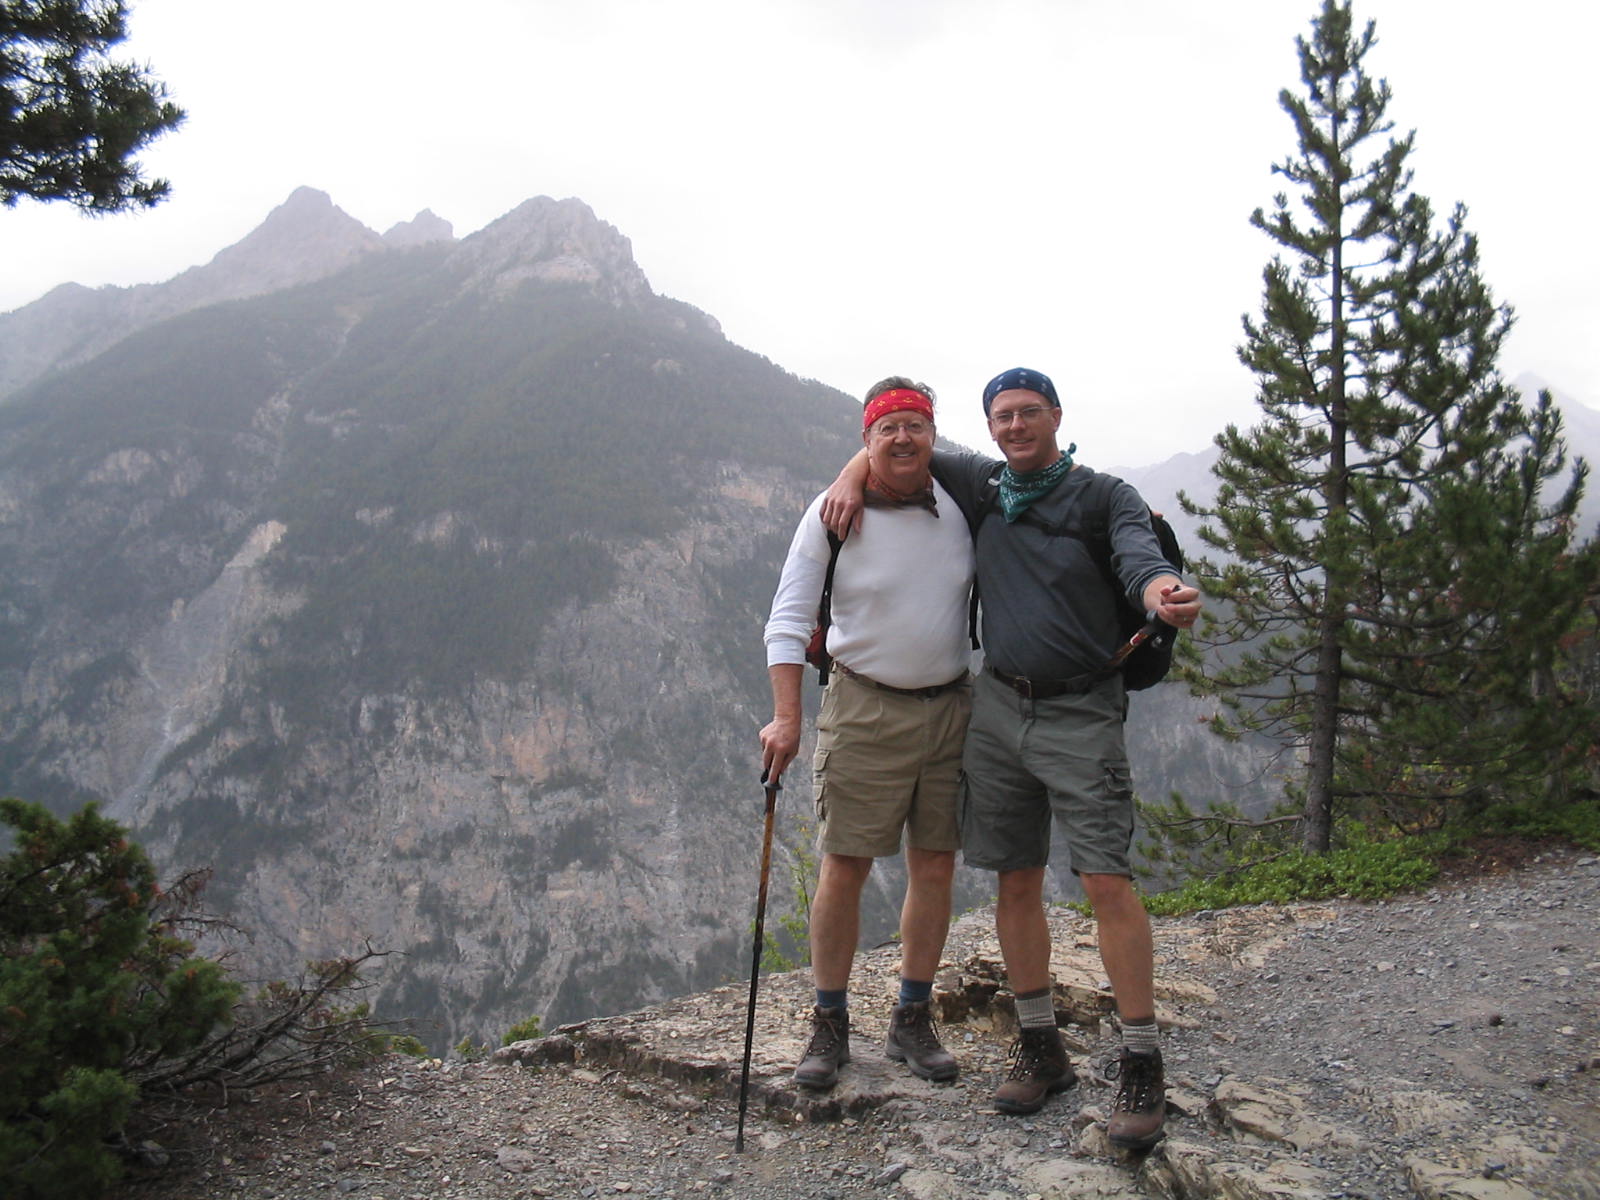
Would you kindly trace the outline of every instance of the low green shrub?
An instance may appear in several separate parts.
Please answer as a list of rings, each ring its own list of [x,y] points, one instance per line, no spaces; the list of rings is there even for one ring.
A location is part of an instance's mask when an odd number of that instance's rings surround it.
[[[1388,841],[1359,841],[1322,855],[1296,850],[1223,876],[1191,880],[1177,889],[1145,897],[1146,908],[1156,915],[1174,915],[1201,910],[1267,902],[1284,903],[1341,896],[1371,900],[1426,886],[1438,876],[1437,858],[1446,850],[1445,838],[1432,835]]]
[[[1501,804],[1488,807],[1463,818],[1452,827],[1452,832],[1462,839],[1478,837],[1512,837],[1534,839],[1558,839],[1600,853],[1600,795],[1589,793],[1562,804]]]
[[[502,1046],[508,1046],[517,1041],[539,1039],[542,1035],[541,1018],[537,1016],[531,1016],[520,1022],[515,1024],[503,1035]]]

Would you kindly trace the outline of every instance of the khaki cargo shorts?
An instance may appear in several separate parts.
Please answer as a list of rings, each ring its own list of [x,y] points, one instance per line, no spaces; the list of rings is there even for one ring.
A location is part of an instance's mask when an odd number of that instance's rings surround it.
[[[970,682],[929,698],[886,692],[836,670],[831,675],[817,722],[817,743],[814,761],[814,797],[819,826],[817,843],[821,852],[872,858],[896,855],[904,844],[924,850],[953,851],[959,848],[957,805],[962,749],[971,707]]]
[[[1059,822],[1074,873],[1130,875],[1129,853],[1134,830],[1135,806],[1124,736],[1126,697],[1119,677],[1108,680],[1086,693],[1037,701],[1024,699],[985,672],[975,682],[973,711],[964,753],[964,784],[960,808],[964,863],[986,870],[1009,871],[1048,865],[1053,820]]]

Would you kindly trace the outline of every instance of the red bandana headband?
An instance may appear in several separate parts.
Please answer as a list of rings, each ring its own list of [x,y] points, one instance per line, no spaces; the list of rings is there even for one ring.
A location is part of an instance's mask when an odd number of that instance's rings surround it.
[[[863,429],[869,429],[884,416],[897,411],[914,411],[924,416],[931,422],[934,418],[932,399],[920,392],[912,389],[897,388],[880,393],[867,403],[864,409]]]

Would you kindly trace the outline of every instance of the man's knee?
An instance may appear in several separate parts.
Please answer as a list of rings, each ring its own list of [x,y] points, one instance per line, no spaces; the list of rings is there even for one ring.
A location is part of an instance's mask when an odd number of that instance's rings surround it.
[[[1148,917],[1142,901],[1128,876],[1108,874],[1084,874],[1079,877],[1087,899],[1097,920],[1126,921],[1147,921]]]
[[[941,883],[953,879],[956,863],[955,851],[939,851],[908,847],[906,851],[906,864],[908,877],[922,882]]]
[[[1026,868],[1021,870],[998,872],[997,877],[997,902],[1003,905],[1034,903],[1042,903],[1044,868]]]
[[[875,860],[871,858],[829,853],[824,853],[819,872],[818,887],[858,891],[866,882]]]

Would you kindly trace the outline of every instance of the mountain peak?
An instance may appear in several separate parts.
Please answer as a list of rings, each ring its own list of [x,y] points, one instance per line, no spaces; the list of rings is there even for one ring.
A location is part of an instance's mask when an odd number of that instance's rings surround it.
[[[0,317],[0,397],[8,396],[49,371],[87,360],[136,331],[173,316],[213,304],[258,296],[324,279],[374,252],[454,239],[452,225],[426,208],[381,236],[338,207],[326,191],[300,185],[245,236],[207,261],[164,282],[92,290],[64,284],[38,301]],[[455,252],[467,270],[467,286],[503,295],[527,280],[581,284],[618,305],[646,300],[652,293],[647,279],[634,261],[629,240],[580,201],[537,196],[460,243]]]
[[[409,221],[396,223],[382,235],[385,244],[392,247],[408,247],[439,241],[454,241],[453,224],[438,216],[429,209],[425,208]]]
[[[326,192],[303,186],[296,189],[284,203],[273,209],[258,227],[236,243],[220,251],[208,264],[178,277],[174,284],[200,272],[226,277],[213,281],[214,300],[261,294],[333,274],[371,251],[383,248],[382,238],[335,205]]]
[[[288,210],[323,211],[335,208],[330,193],[305,185],[301,185],[294,190],[282,205],[273,212]]]
[[[529,280],[587,285],[617,305],[651,296],[650,284],[632,257],[631,242],[614,227],[598,218],[587,204],[575,198],[557,200],[544,195],[527,201],[463,241],[456,257],[470,268],[469,287],[485,288],[502,294]]]
[[[377,234],[337,207],[327,193],[307,186],[297,188],[243,239],[217,253],[209,262],[189,269],[165,282],[91,290],[62,284],[37,302],[0,317],[0,398],[48,372],[93,357],[129,334],[167,318],[213,304],[252,297],[326,278],[386,244]]]

